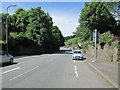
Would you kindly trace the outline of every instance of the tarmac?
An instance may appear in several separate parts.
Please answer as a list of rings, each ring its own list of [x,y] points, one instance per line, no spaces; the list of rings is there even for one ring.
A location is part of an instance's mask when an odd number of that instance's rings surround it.
[[[114,88],[118,88],[116,89],[120,90],[120,82],[119,81],[120,69],[117,69],[120,67],[120,63],[114,62],[110,62],[103,60],[99,60],[98,58],[95,62],[94,59],[95,58],[86,56],[86,61],[85,59],[86,63],[87,63],[99,74],[101,75],[102,79],[103,79],[110,85]]]

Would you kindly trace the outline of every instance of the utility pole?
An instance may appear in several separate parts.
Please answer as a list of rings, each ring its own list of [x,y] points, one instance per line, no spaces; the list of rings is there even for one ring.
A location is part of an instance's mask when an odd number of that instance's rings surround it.
[[[7,12],[6,21],[6,51],[8,54],[8,9],[11,7],[15,7],[17,5],[10,5],[9,7],[8,5],[6,12]]]

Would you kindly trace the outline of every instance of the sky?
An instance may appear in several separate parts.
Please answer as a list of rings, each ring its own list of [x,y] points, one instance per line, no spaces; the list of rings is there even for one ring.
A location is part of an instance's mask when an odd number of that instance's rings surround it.
[[[13,14],[15,10],[19,9],[17,8],[22,8],[26,10],[37,7],[41,7],[43,11],[44,10],[46,12],[48,12],[53,19],[54,25],[58,26],[63,35],[64,36],[68,36],[73,34],[73,32],[75,32],[77,27],[79,24],[78,22],[79,18],[82,8],[84,8],[84,4],[86,3],[83,2],[2,2],[2,12],[6,12],[6,8],[11,5],[18,5],[15,7],[10,7],[8,12],[10,13],[8,14]]]

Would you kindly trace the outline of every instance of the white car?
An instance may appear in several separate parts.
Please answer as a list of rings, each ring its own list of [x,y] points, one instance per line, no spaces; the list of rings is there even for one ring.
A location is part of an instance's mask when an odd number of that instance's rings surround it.
[[[80,59],[84,59],[83,56],[82,52],[79,50],[73,50],[73,52],[72,59],[74,60],[77,59],[75,60]]]
[[[0,64],[7,63],[8,63],[12,64],[14,61],[13,56],[3,51],[0,51]]]

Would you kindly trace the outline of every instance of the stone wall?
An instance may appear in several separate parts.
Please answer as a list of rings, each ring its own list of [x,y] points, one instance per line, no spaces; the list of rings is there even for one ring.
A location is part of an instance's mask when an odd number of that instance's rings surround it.
[[[27,55],[32,54],[42,54],[46,52],[47,51],[43,48],[20,48],[19,54],[22,55],[24,55],[29,54]]]
[[[23,48],[24,47],[20,46],[19,49],[14,50],[16,49],[12,50],[9,49],[9,54],[13,55],[13,56],[26,55],[37,55],[41,54],[46,53],[47,50],[44,48],[32,48],[28,47],[27,49],[27,47]],[[4,49],[4,51],[5,51],[5,50]]]
[[[91,57],[94,57],[94,47],[90,45],[89,45],[86,51],[84,52]]]
[[[110,44],[105,44],[103,50],[100,45],[97,45],[97,59],[100,60],[104,60],[112,62],[115,61],[113,62],[120,61],[120,41],[116,41]],[[88,49],[86,51],[86,55],[91,56],[89,57],[94,57],[94,47],[92,46],[88,46]]]

